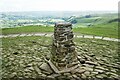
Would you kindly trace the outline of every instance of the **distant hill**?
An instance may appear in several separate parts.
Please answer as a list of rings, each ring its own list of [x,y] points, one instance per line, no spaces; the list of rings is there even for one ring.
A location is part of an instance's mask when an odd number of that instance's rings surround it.
[[[91,26],[92,27],[97,25],[101,25],[102,23],[103,26],[110,23],[115,22],[116,22],[120,21],[118,18],[117,13],[105,13],[103,14],[95,14],[87,15],[79,17],[74,18],[77,22],[75,25],[78,27],[84,26],[85,27],[90,27]],[[79,26],[80,25],[82,26]]]
[[[16,15],[21,16],[19,15],[24,16],[28,16],[41,17],[49,17],[47,16],[56,17],[64,17],[77,16],[85,15],[90,14],[97,14],[110,13],[118,13],[115,11],[28,11],[24,12],[0,12],[0,14],[7,14],[12,15]]]

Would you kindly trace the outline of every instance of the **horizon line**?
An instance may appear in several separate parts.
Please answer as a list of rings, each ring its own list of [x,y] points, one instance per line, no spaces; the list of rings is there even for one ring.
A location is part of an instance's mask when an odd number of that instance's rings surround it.
[[[57,10],[39,10],[35,11],[0,11],[0,13],[4,13],[17,12],[100,12],[98,11],[103,12],[118,12],[118,10],[86,10],[78,11],[66,10],[59,10],[61,11]]]

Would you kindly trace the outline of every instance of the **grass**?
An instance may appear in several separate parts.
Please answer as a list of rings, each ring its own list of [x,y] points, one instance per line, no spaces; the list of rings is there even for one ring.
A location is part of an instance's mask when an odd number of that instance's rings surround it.
[[[113,38],[118,38],[118,22],[113,20],[115,19],[117,19],[117,14],[101,14],[97,15],[97,14],[89,18],[81,17],[76,18],[77,22],[77,24],[73,25],[73,31],[77,33],[91,35],[101,36]],[[47,26],[49,27],[41,26],[26,26],[24,27],[8,28],[6,28],[2,29],[2,34],[6,35],[7,34],[15,34],[19,33],[17,34],[24,33],[31,33],[46,32],[52,32],[53,34],[54,30],[54,27]],[[110,21],[112,20],[114,21],[112,22],[108,22]]]
[[[32,33],[37,32],[53,32],[53,27],[49,27],[41,26],[24,26],[26,27],[22,27],[10,28],[6,28],[2,29],[2,34],[6,34],[4,35],[8,34],[12,34],[23,33],[29,33],[34,32]]]
[[[78,22],[75,26],[74,30],[72,31],[77,32],[84,34],[87,34],[101,36],[110,37],[114,38],[118,38],[118,21],[113,21],[118,18],[117,14],[95,14],[97,15],[92,15],[92,17],[88,18],[82,17],[76,18],[77,22]],[[109,22],[112,21],[114,22]]]
[[[90,35],[88,34],[92,35],[101,36],[113,38],[118,38],[118,25],[117,24],[119,23],[114,22],[116,23],[102,24],[96,25],[89,27],[83,27],[85,28],[81,27],[75,28],[73,30],[74,32],[78,32],[83,34],[87,34]]]
[[[73,31],[77,33],[92,35],[101,36],[114,38],[118,38],[118,34],[117,23],[109,23],[111,24],[106,24],[102,25],[104,24],[98,25],[96,25],[92,27],[85,27],[83,28],[84,27],[73,28]],[[22,27],[12,28],[8,28],[2,29],[2,34],[6,35],[7,34],[17,34],[20,33],[18,34],[23,33],[30,33],[45,32],[54,32],[54,28],[53,27],[49,27],[37,26],[25,26],[27,27]]]
[[[2,38],[2,44],[3,46],[2,46],[3,48],[10,48],[10,47],[14,49],[19,48],[19,46],[21,46],[21,42],[22,44],[25,44],[26,48],[27,46],[32,47],[33,46],[33,44],[38,44],[41,45],[42,43],[44,43],[44,45],[48,45],[52,43],[52,38],[49,38],[49,37],[31,36],[31,37]],[[38,42],[38,43],[37,43]],[[39,42],[40,42],[40,43]],[[20,45],[19,45],[20,44]]]

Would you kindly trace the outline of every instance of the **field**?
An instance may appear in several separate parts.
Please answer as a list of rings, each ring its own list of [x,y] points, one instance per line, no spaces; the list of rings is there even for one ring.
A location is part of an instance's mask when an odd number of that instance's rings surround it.
[[[118,24],[116,23],[112,23],[108,24],[102,24],[96,25],[92,27],[86,27],[82,28],[84,27],[74,28],[73,30],[74,32],[78,32],[84,34],[92,35],[101,36],[113,38],[118,38],[118,26],[117,28]],[[109,27],[112,26],[111,28]],[[116,28],[115,29],[115,27],[116,27]]]
[[[26,26],[24,27],[9,28],[6,28],[2,29],[2,34],[12,34],[25,33],[31,33],[44,32],[53,32],[53,27],[49,27],[41,26]]]
[[[95,14],[97,15],[89,15],[86,17],[87,16],[83,17],[81,17],[73,18],[78,22],[75,24],[73,24],[73,32],[83,34],[93,35],[107,37],[114,38],[118,38],[118,21],[119,21],[117,17],[117,14],[103,14],[99,15]],[[48,27],[42,26],[36,26],[32,25],[34,26],[25,26],[13,28],[3,28],[2,30],[2,34],[8,34],[23,33],[29,33],[34,32],[32,33],[47,32],[52,32],[54,31],[54,27],[52,26],[46,26]]]
[[[105,23],[104,27],[99,27],[103,25],[99,25],[95,27],[89,27],[81,28],[83,27],[73,28],[73,32],[83,34],[93,35],[100,36],[108,37],[113,38],[118,38],[118,31],[117,27],[116,29],[107,27],[112,25],[111,24],[107,25]],[[6,35],[7,34],[12,34],[27,33],[32,33],[30,32],[34,33],[38,33],[41,32],[39,33],[44,32],[53,32],[54,30],[54,28],[52,27],[36,26],[27,26],[25,27],[11,28],[7,29],[9,28],[6,28],[2,29],[2,34]],[[113,27],[115,26],[116,28],[117,25],[117,23],[112,23]]]
[[[119,21],[117,17],[117,14],[103,14],[99,15],[95,14],[97,15],[90,15],[83,17],[76,18],[77,22],[77,24],[75,24],[75,27],[78,27],[73,29],[75,30],[73,31],[78,32],[85,34],[90,34],[100,36],[105,36],[109,37],[118,38],[118,21]]]

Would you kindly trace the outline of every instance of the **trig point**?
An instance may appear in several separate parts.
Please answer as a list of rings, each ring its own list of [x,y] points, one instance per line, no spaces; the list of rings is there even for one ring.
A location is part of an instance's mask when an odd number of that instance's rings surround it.
[[[56,66],[61,68],[62,67],[67,67],[67,68],[73,65],[71,64],[76,61],[77,61],[77,54],[75,50],[75,45],[73,41],[73,35],[74,37],[72,29],[72,24],[70,23],[56,23],[54,27],[54,33],[53,44],[52,51],[53,49],[52,54],[52,58],[53,62],[56,62]]]

